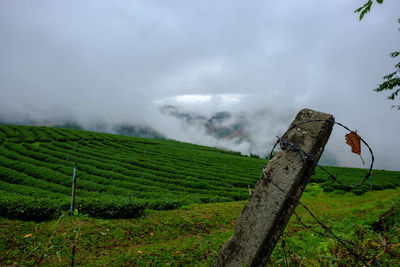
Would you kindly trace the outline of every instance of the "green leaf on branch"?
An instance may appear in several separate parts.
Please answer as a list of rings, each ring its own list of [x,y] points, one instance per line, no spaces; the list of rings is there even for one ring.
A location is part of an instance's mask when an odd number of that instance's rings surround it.
[[[392,79],[392,77],[398,72],[396,71],[392,73],[384,76],[383,78],[384,80],[388,80]]]
[[[355,10],[354,13],[360,13],[360,15],[359,19],[362,20],[362,19],[366,13],[368,13],[370,10],[372,5],[372,1],[370,0],[361,7]]]
[[[359,8],[354,11],[354,13],[358,13],[365,7],[363,6]]]
[[[389,55],[393,58],[397,57],[400,53],[399,51],[394,51],[396,52],[393,52]]]
[[[400,90],[400,89],[397,89],[396,91],[387,97],[387,99],[392,100],[396,99],[395,98],[398,94]]]

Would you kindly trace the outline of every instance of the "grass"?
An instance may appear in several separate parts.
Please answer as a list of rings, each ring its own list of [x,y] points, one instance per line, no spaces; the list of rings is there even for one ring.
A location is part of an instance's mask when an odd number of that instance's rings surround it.
[[[235,202],[204,204],[193,204],[169,211],[158,211],[146,210],[142,217],[133,219],[118,219],[108,220],[92,218],[80,215],[72,217],[64,216],[57,220],[42,222],[33,222],[5,219],[0,219],[0,265],[29,265],[40,264],[46,266],[63,266],[70,265],[72,246],[76,238],[75,264],[81,266],[137,266],[180,265],[207,266],[211,265],[222,246],[233,233],[233,226],[245,203],[245,201]],[[325,223],[338,235],[355,241],[377,254],[385,250],[383,243],[386,242],[386,250],[399,254],[400,248],[392,246],[399,243],[400,229],[394,229],[388,234],[377,234],[371,230],[371,226],[383,212],[393,206],[400,193],[400,189],[389,189],[382,191],[370,191],[360,197],[349,193],[341,195],[324,192],[318,184],[309,184],[301,200]],[[293,264],[303,262],[303,266],[340,266],[341,262],[355,266],[356,264],[344,249],[334,241],[319,236],[301,226],[292,218],[283,235],[286,245],[284,254],[280,241],[276,247],[271,258],[271,263],[284,265],[284,255],[289,258]],[[378,259],[386,266],[395,266],[400,264],[400,259],[385,251]],[[296,210],[306,223],[318,228],[316,224],[303,208],[298,207]],[[31,237],[23,237],[31,233]]]

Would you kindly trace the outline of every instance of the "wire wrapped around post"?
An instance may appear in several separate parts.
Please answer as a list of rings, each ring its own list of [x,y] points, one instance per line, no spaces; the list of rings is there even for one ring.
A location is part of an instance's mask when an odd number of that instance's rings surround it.
[[[350,132],[353,132],[348,127],[338,122],[329,120],[323,120],[317,119],[305,121],[295,124],[291,127],[280,137],[278,136],[278,140],[274,145],[269,155],[269,159],[272,159],[274,155],[274,150],[279,143],[282,151],[286,149],[298,152],[302,157],[302,155],[306,156],[309,160],[314,161],[315,165],[328,174],[331,179],[342,186],[348,188],[354,188],[358,187],[364,183],[368,178],[372,186],[371,176],[374,162],[374,157],[373,152],[371,148],[365,140],[360,137],[360,139],[364,145],[368,148],[371,156],[371,163],[368,171],[363,179],[357,184],[352,185],[348,185],[344,184],[337,179],[337,177],[330,172],[325,168],[321,166],[316,162],[314,160],[312,155],[295,144],[293,144],[284,140],[285,136],[287,135],[289,131],[301,125],[313,122],[326,122],[338,125]]]
[[[292,201],[304,207],[304,208],[320,226],[324,229],[325,233],[318,231],[310,226],[306,225],[297,214],[298,213],[293,212],[295,215],[298,222],[306,228],[311,230],[322,236],[336,239],[346,250],[358,260],[362,262],[366,265],[369,265],[373,262],[380,266],[382,266],[378,260],[379,255],[374,255],[370,251],[351,241],[339,237],[332,232],[332,230],[323,223],[312,213],[310,209],[296,198],[277,185],[271,178],[266,175],[263,167],[262,177],[267,183],[271,183],[283,193],[287,195]],[[374,160],[373,152],[370,146],[360,137],[360,139],[369,150],[371,157],[371,163],[368,171],[364,177],[359,183],[352,185],[348,185],[344,184],[337,179],[337,177],[316,162],[312,154],[311,154],[295,144],[287,141],[285,139],[289,131],[301,125],[314,122],[326,122],[339,125],[350,132],[352,132],[350,129],[341,123],[329,120],[313,119],[315,120],[309,120],[294,124],[280,137],[279,136],[270,153],[269,158],[271,160],[275,154],[274,151],[279,143],[281,150],[290,150],[298,153],[304,164],[305,164],[304,158],[309,161],[313,162],[314,166],[318,166],[323,171],[328,174],[333,181],[344,187],[352,189],[361,186],[368,178],[372,187],[371,177]],[[370,259],[363,258],[360,254],[356,253],[350,246],[358,248],[370,255]]]

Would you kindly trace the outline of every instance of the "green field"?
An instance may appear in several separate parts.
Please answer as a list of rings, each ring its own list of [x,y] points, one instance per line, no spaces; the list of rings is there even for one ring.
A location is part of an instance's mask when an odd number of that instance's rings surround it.
[[[261,168],[267,164],[266,160],[243,156],[239,153],[168,140],[156,140],[74,130],[59,129],[44,127],[0,125],[0,265],[24,266],[29,265],[65,266],[71,264],[73,243],[76,245],[75,265],[100,266],[147,266],[182,265],[207,266],[211,264],[224,243],[232,234],[235,221],[249,196],[248,186],[253,187],[261,173]],[[372,176],[372,187],[367,183],[350,192],[345,188],[331,182],[326,174],[316,168],[316,174],[312,177],[313,183],[308,185],[301,200],[340,237],[349,239],[366,248],[379,257],[384,266],[395,266],[400,264],[400,198],[400,172],[379,170],[374,170]],[[276,266],[285,266],[285,261],[290,261],[292,266],[342,266],[359,264],[334,240],[326,239],[306,229],[292,218],[283,236],[285,251],[280,240],[273,253],[270,264]],[[350,168],[326,167],[345,184],[355,184],[365,176],[367,170]],[[70,217],[66,215],[69,210],[73,167],[73,162],[77,162],[77,216]],[[385,223],[385,229],[380,232],[373,232],[371,225],[378,220],[380,215],[392,207],[398,207]],[[306,223],[322,230],[305,210],[298,206],[297,211]]]
[[[73,162],[77,162],[77,206],[79,211],[95,217],[110,218],[128,218],[140,215],[144,208],[159,210],[173,209],[185,204],[243,200],[248,197],[248,185],[255,182],[260,173],[260,167],[266,162],[241,156],[236,153],[172,141],[155,140],[73,130],[64,130],[45,127],[0,126],[1,143],[0,148],[0,202],[2,214],[10,218],[31,219],[45,219],[69,207],[72,181]]]
[[[261,168],[267,164],[266,160],[243,156],[238,153],[174,141],[138,138],[77,130],[68,130],[45,127],[0,125],[0,214],[4,217],[29,220],[40,220],[49,219],[60,214],[60,212],[69,209],[72,180],[73,162],[77,162],[77,209],[81,213],[100,218],[131,218],[139,216],[144,209],[163,210],[174,209],[186,204],[221,202],[245,200],[249,197],[248,186],[253,186],[260,176]],[[400,172],[386,171],[373,171],[373,189],[395,188],[400,185]],[[338,175],[343,182],[351,184],[359,181],[365,174],[366,170],[332,167],[327,167],[331,172]],[[347,189],[331,182],[326,174],[317,169],[313,180],[319,183],[325,191],[343,192]],[[368,183],[352,191],[357,194],[361,194],[371,189]]]
[[[76,247],[74,261],[77,266],[211,266],[220,249],[233,233],[233,226],[245,203],[244,201],[234,202],[203,204],[194,204],[168,211],[145,211],[142,217],[131,219],[98,219],[80,215],[72,217],[64,216],[51,221],[37,222],[6,219],[0,219],[0,266],[71,266],[73,243]],[[362,195],[347,194],[341,195],[323,192],[318,185],[308,185],[301,200],[314,211],[317,217],[330,227],[339,237],[349,239],[366,248],[376,255],[382,253],[379,258],[382,266],[400,266],[400,189],[389,189],[382,191],[372,191]],[[360,262],[355,261],[344,248],[334,240],[322,237],[306,229],[292,218],[282,235],[285,242],[285,253],[282,248],[282,239],[278,243],[271,258],[271,266],[284,266],[287,260],[294,266],[316,266],[363,266]],[[397,204],[397,221],[389,221],[386,232],[373,232],[370,226],[379,219],[380,214]],[[295,210],[305,223],[321,230],[315,222],[303,208],[299,207]]]

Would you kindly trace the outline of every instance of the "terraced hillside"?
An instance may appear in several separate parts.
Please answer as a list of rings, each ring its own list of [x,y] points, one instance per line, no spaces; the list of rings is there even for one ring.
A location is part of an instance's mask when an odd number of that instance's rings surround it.
[[[44,127],[0,125],[0,216],[12,218],[41,220],[49,218],[60,212],[69,208],[72,180],[73,162],[77,162],[77,207],[79,212],[102,218],[128,218],[138,216],[146,208],[158,210],[173,209],[186,204],[244,200],[248,198],[248,185],[254,185],[261,172],[261,167],[266,164],[266,160],[242,156],[238,153],[173,141],[138,138],[75,130],[67,130]],[[374,171],[374,188],[381,189],[400,186],[400,172]],[[365,170],[329,167],[331,171],[347,182],[352,183],[365,175]],[[318,171],[314,179],[327,191],[341,191],[345,189],[331,183],[325,174]],[[354,192],[360,194],[371,189],[369,185],[365,185]]]
[[[184,204],[242,200],[248,197],[248,184],[254,184],[260,173],[260,168],[266,161],[244,157],[237,154],[217,149],[171,141],[137,138],[74,130],[64,130],[45,127],[15,126],[4,126],[0,127],[0,168],[1,214],[18,218],[41,218],[50,216],[59,209],[68,209],[70,201],[73,162],[77,162],[77,198],[78,210],[96,217],[133,217],[140,214],[144,207],[159,210],[173,209]]]

